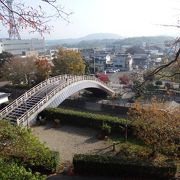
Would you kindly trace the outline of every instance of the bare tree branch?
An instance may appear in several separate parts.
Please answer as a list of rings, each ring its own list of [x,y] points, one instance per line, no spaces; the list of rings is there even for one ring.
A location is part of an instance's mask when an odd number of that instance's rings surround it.
[[[163,74],[159,74],[157,75],[161,77],[158,79],[165,78],[169,78],[173,77],[177,75],[180,75],[180,72],[176,72],[170,75],[163,75],[165,74],[161,75]]]
[[[158,67],[149,74],[148,73],[148,77],[151,77],[155,75],[155,74],[159,74],[157,73],[159,72],[173,64],[178,61],[178,60],[180,53],[180,48],[179,48],[175,56],[174,60],[173,60],[166,64],[162,65]]]
[[[10,9],[9,7],[4,0],[0,0],[0,22],[5,26],[10,26],[14,25],[9,19],[9,11],[13,13],[14,15],[15,25],[18,29],[30,28],[31,30],[28,31],[33,32],[37,31],[42,35],[45,33],[49,33],[53,26],[49,26],[48,23],[53,18],[60,18],[69,23],[70,22],[68,18],[72,13],[73,12],[67,13],[69,12],[64,11],[64,8],[57,5],[57,1],[55,0],[39,0],[39,2],[44,2],[54,9],[56,13],[52,14],[48,14],[47,12],[43,11],[43,9],[39,3],[39,7],[34,8],[30,6],[25,6],[25,3],[19,2],[14,2],[13,5],[14,9]]]

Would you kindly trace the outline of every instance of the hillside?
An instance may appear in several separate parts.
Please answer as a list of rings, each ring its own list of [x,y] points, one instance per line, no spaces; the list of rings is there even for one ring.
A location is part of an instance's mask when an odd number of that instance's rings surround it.
[[[54,40],[46,40],[46,45],[49,46],[61,45],[66,44],[71,46],[72,45],[80,43],[82,41],[102,40],[107,39],[112,39],[116,40],[121,38],[122,37],[116,34],[106,33],[96,33],[94,34],[90,34],[86,36],[79,38],[62,39]]]
[[[88,35],[84,37],[76,39],[68,39],[54,40],[50,40],[46,41],[47,46],[61,46],[65,47],[84,48],[97,48],[114,47],[114,46],[118,47],[122,45],[133,45],[131,46],[137,45],[141,45],[145,42],[149,44],[153,44],[155,45],[162,44],[166,41],[171,41],[175,38],[168,36],[156,36],[138,37],[124,38],[120,38],[120,36],[113,34],[100,33],[98,34],[94,34]]]

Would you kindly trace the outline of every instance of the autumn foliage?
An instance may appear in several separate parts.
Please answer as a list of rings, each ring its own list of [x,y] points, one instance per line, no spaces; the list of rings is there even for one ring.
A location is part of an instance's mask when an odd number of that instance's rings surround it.
[[[54,66],[53,69],[53,75],[68,74],[79,75],[83,75],[85,72],[85,64],[79,52],[72,50],[68,50],[61,48],[60,48],[57,54],[57,58],[54,58],[53,61]]]
[[[20,83],[26,84],[30,84],[33,79],[34,81],[35,77],[35,68],[34,59],[32,58],[21,58],[15,57],[17,58],[14,58],[9,61],[5,62],[1,69],[2,70],[3,78],[10,81],[14,84],[22,84]]]
[[[51,64],[49,64],[47,59],[44,59],[40,60],[42,59],[37,59],[35,62],[36,67],[37,71],[36,75],[37,79],[37,82],[40,82],[48,78],[50,74],[51,70],[51,66],[52,68]]]
[[[177,152],[179,147],[178,143],[180,142],[180,110],[177,108],[169,110],[167,108],[163,108],[156,100],[152,100],[151,104],[147,107],[142,107],[139,103],[135,103],[133,107],[130,109],[129,114],[130,119],[132,120],[135,128],[135,135],[140,139],[147,145],[152,148],[153,152],[165,152],[169,154],[169,153],[175,155]]]
[[[128,76],[124,74],[123,76],[119,77],[120,84],[122,84],[127,85],[129,82],[129,77]]]
[[[109,82],[109,78],[108,78],[107,74],[102,73],[98,73],[97,72],[96,77],[105,83],[108,83]]]
[[[25,84],[30,85],[36,83],[38,83],[48,78],[51,71],[51,66],[47,60],[45,59],[38,59],[34,57],[28,57],[24,58],[16,57],[17,58],[13,58],[9,61],[5,62],[1,69],[4,80],[5,79],[10,81],[14,84]]]

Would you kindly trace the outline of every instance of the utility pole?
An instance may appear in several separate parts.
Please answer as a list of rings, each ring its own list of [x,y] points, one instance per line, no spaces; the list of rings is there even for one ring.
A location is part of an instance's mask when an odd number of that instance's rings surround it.
[[[93,54],[94,66],[94,75],[95,73],[95,50],[93,48]]]
[[[20,40],[21,38],[16,25],[14,15],[12,6],[13,0],[6,0],[6,5],[7,3],[9,18],[8,16],[9,20],[9,29],[8,31],[9,35],[9,39],[18,39]]]

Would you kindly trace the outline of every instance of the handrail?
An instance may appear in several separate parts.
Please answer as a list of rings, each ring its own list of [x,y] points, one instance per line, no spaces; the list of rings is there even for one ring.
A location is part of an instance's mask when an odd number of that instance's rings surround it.
[[[47,102],[58,92],[69,85],[75,82],[81,81],[84,80],[92,80],[96,81],[107,88],[107,84],[104,83],[100,80],[93,76],[71,76],[71,78],[66,81],[63,83],[62,83],[51,91],[37,103],[33,106],[21,116],[17,119],[17,124],[19,125],[24,123],[25,121],[26,120],[35,112]],[[109,90],[112,91],[112,90],[108,85]],[[64,75],[63,77],[65,77]]]
[[[43,81],[32,88],[24,93],[24,94],[19,97],[11,103],[5,107],[0,111],[0,118],[2,118],[8,113],[12,111],[13,111],[13,109],[17,107],[21,104],[26,100],[28,99],[41,89],[47,85],[60,80],[67,77],[73,77],[70,75],[58,75],[60,76],[56,76],[48,79],[44,81]]]

